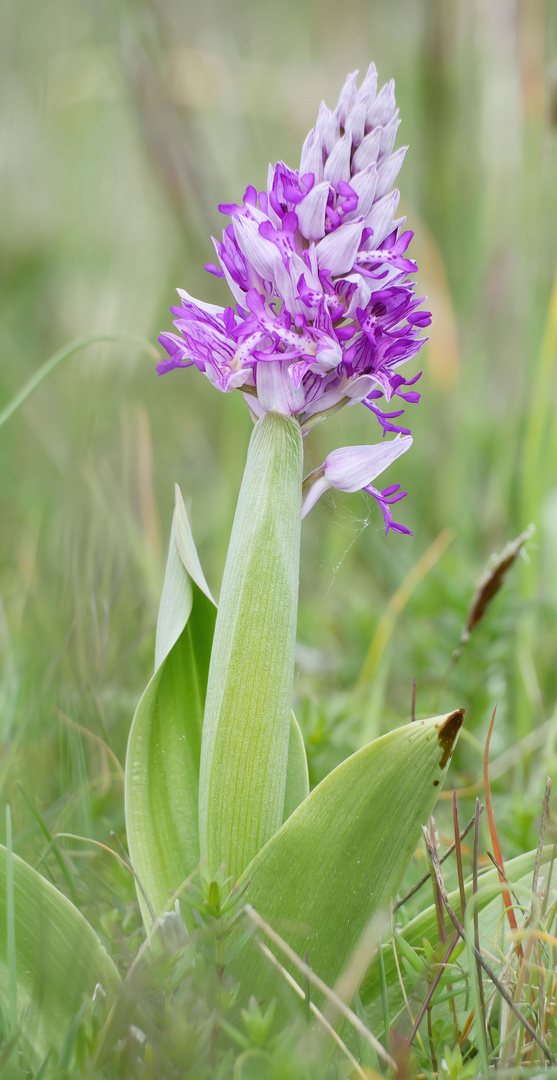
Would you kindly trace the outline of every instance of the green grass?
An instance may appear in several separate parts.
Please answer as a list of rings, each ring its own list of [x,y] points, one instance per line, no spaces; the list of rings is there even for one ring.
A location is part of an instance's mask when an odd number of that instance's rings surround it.
[[[375,60],[383,81],[394,74],[403,122],[397,144],[411,146],[399,181],[420,264],[419,289],[429,295],[435,321],[423,357],[422,402],[409,410],[415,446],[389,474],[410,492],[399,513],[416,536],[383,535],[381,517],[368,497],[328,494],[304,523],[295,710],[305,733],[313,784],[362,742],[410,718],[412,680],[416,677],[418,716],[466,706],[466,732],[454,757],[451,784],[463,790],[481,780],[483,747],[493,704],[499,702],[492,747],[496,817],[505,860],[536,846],[545,781],[557,762],[557,342],[554,279],[557,256],[557,134],[551,123],[557,44],[557,13],[541,4],[471,6],[463,0],[358,0],[346,14],[313,0],[305,4],[153,2],[81,4],[9,0],[3,11],[0,80],[6,161],[3,179],[0,410],[76,337],[130,335],[155,343],[178,285],[218,303],[223,285],[202,271],[220,225],[217,202],[239,199],[247,183],[265,183],[267,161],[282,158],[293,164],[322,97],[333,104],[346,72]],[[195,537],[211,588],[217,593],[252,423],[239,395],[218,395],[197,372],[176,372],[158,381],[151,356],[136,343],[98,341],[60,363],[0,430],[0,787],[12,813],[13,848],[76,901],[125,970],[141,942],[133,879],[104,849],[58,835],[72,833],[116,847],[112,833],[124,844],[122,766],[132,713],[152,670],[155,623],[177,480],[190,503]],[[490,555],[532,522],[537,534],[448,676],[476,581]],[[358,681],[392,597],[440,533],[448,527],[454,537],[397,614],[370,683]],[[375,440],[379,432],[363,409],[346,409],[306,439],[308,472],[335,446]],[[205,1020],[211,1011],[208,984],[186,992],[178,961],[157,972],[168,1004],[168,1029],[179,1045],[182,1013],[206,992]],[[96,1004],[80,1060],[88,1063],[103,1008]],[[450,802],[443,801],[436,817],[441,837],[451,837]],[[276,1049],[285,1075],[297,1076],[294,1051]],[[461,820],[472,815],[475,792],[461,798]],[[166,1022],[156,1015],[153,1039],[162,1046]],[[426,861],[416,857],[407,884],[419,878]],[[160,1062],[140,1075],[166,1075]],[[230,1038],[230,1062],[243,1050]],[[254,1056],[235,1075],[259,1067]],[[18,1076],[14,1055],[3,1068]],[[481,852],[491,846],[482,824]],[[125,1055],[109,1065],[117,1076]]]

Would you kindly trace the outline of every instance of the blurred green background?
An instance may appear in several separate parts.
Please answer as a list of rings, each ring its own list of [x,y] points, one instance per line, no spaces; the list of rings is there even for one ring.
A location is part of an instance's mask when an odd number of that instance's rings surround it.
[[[480,780],[483,744],[493,703],[500,703],[492,747],[500,827],[506,856],[532,844],[545,775],[557,759],[557,438],[555,369],[557,346],[557,7],[539,0],[356,0],[344,9],[329,0],[234,2],[4,0],[1,39],[2,248],[0,409],[51,353],[76,336],[97,331],[127,331],[153,341],[169,324],[176,285],[215,303],[225,299],[225,286],[202,270],[223,223],[216,204],[240,200],[247,184],[265,185],[269,160],[298,164],[301,145],[323,98],[333,108],[346,73],[375,61],[382,82],[394,75],[402,120],[398,144],[411,146],[399,181],[420,267],[419,288],[435,315],[429,343],[420,356],[422,403],[407,410],[416,443],[384,481],[402,483],[410,495],[397,509],[415,538],[383,533],[381,513],[367,495],[328,495],[304,524],[296,708],[305,732],[314,782],[361,742],[410,718],[412,680],[416,677],[418,716],[466,705],[467,731],[454,762],[454,784],[466,789]],[[188,501],[201,558],[213,590],[218,590],[252,422],[240,395],[220,395],[194,370],[156,378],[153,358],[133,344],[93,345],[63,364],[0,432],[0,689],[1,783],[14,817],[17,850],[58,882],[59,869],[46,833],[71,832],[109,842],[112,829],[124,840],[121,766],[133,710],[152,669],[154,631],[176,480]],[[532,522],[538,531],[452,673],[446,674],[478,578],[489,556]],[[131,900],[132,884],[105,853],[73,841],[58,841],[75,853],[82,907],[98,926],[101,889],[111,904]],[[379,428],[364,408],[346,409],[307,438],[308,471],[336,446],[378,440]],[[391,599],[413,569],[406,603]],[[427,572],[422,556],[442,533]]]

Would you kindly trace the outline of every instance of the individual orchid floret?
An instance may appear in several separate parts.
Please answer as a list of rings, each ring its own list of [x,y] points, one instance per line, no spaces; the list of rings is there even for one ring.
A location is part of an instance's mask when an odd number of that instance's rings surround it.
[[[312,509],[322,494],[331,488],[350,493],[360,490],[364,490],[372,494],[379,504],[384,516],[387,533],[390,529],[411,535],[408,529],[394,522],[389,509],[391,505],[404,497],[407,493],[401,492],[397,484],[379,492],[373,485],[373,481],[395,460],[409,449],[413,441],[410,435],[399,435],[393,440],[375,445],[363,445],[340,448],[331,452],[321,467],[315,470],[306,477],[303,483],[302,519]]]

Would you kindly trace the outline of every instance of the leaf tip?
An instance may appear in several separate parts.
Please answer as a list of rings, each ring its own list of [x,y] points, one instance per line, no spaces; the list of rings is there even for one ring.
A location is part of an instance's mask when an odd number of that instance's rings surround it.
[[[442,750],[442,756],[439,764],[441,769],[444,769],[447,765],[451,756],[456,740],[464,719],[466,709],[458,709],[447,715],[439,726],[438,731],[438,738],[439,744]]]

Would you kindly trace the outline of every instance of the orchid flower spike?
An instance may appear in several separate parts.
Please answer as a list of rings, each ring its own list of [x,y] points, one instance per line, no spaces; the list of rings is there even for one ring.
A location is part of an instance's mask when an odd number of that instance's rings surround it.
[[[404,497],[407,492],[401,492],[397,484],[380,492],[371,483],[395,460],[409,449],[413,441],[411,436],[397,435],[394,440],[375,445],[363,445],[339,448],[330,453],[321,467],[315,470],[306,477],[303,483],[302,519],[308,514],[323,493],[332,487],[344,492],[367,491],[375,497],[383,512],[387,533],[390,529],[411,535],[410,530],[403,526],[394,522],[390,512],[390,506]]]
[[[377,418],[383,433],[408,436],[410,430],[399,422],[406,404],[418,403],[420,395],[414,387],[421,372],[406,380],[399,369],[418,354],[426,339],[419,335],[431,320],[409,277],[418,267],[406,254],[413,232],[401,230],[406,218],[395,219],[400,192],[392,188],[407,149],[393,150],[399,121],[392,80],[377,93],[377,73],[372,63],[359,89],[356,73],[349,75],[333,112],[322,102],[316,124],[304,142],[299,169],[292,169],[281,162],[270,168],[266,191],[247,187],[242,205],[224,204],[219,209],[231,219],[220,240],[213,239],[218,262],[205,268],[225,280],[234,300],[227,308],[205,303],[178,289],[182,305],[173,308],[175,333],[162,333],[159,339],[169,355],[158,366],[159,373],[194,365],[222,392],[241,391],[255,421],[270,410],[297,417],[304,434],[322,418],[346,405],[361,403]],[[388,497],[374,492],[387,518]]]

